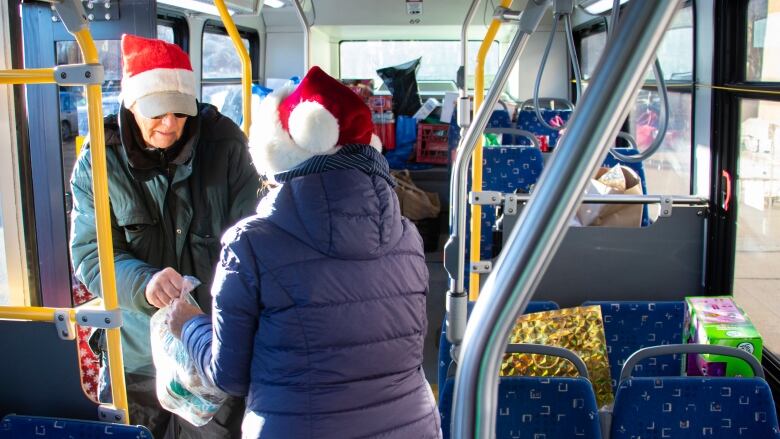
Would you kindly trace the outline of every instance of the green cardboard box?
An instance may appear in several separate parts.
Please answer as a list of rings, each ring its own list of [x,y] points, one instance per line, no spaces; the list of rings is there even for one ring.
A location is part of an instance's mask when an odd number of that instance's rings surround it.
[[[686,342],[690,343],[707,344],[734,347],[752,354],[760,361],[762,352],[762,338],[742,309],[737,306],[732,297],[728,296],[708,296],[704,297],[686,297],[686,321],[685,326]],[[732,357],[709,354],[688,354],[686,361],[686,371],[689,376],[753,376],[750,366],[742,360]]]

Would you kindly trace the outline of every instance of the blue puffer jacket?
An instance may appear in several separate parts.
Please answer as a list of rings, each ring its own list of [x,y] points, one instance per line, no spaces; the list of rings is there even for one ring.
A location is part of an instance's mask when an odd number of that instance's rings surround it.
[[[435,402],[421,369],[426,319],[426,295],[429,280],[420,237],[413,225],[400,215],[397,197],[384,178],[349,169],[298,177],[271,192],[260,204],[257,215],[242,221],[224,235],[220,267],[214,280],[213,347],[211,339],[211,319],[202,315],[184,325],[182,338],[195,359],[218,386],[232,395],[246,395],[248,414],[262,438],[345,438],[354,437],[411,438],[439,438],[441,433]]]

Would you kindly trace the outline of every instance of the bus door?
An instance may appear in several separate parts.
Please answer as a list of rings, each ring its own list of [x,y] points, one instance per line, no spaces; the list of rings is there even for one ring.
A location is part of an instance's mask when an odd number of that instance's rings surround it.
[[[56,307],[71,307],[71,274],[68,249],[69,212],[71,207],[69,180],[80,142],[87,133],[86,98],[82,87],[71,87],[52,84],[26,87],[26,104],[28,115],[29,145],[35,226],[34,234],[40,275],[41,306]],[[120,37],[124,33],[131,33],[147,37],[156,37],[156,5],[154,0],[102,0],[86,3],[85,9],[105,73],[103,88],[103,114],[107,115],[116,112],[119,107],[118,97],[121,77]],[[77,44],[48,4],[26,2],[21,5],[25,68],[43,68],[83,61]]]

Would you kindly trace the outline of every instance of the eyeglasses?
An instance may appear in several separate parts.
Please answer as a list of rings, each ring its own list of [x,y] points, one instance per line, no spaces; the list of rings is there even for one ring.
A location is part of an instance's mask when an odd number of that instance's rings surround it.
[[[166,113],[159,115],[150,118],[156,120],[160,120],[164,118],[167,114],[173,114],[176,118],[180,119],[188,117],[189,115],[182,113]]]

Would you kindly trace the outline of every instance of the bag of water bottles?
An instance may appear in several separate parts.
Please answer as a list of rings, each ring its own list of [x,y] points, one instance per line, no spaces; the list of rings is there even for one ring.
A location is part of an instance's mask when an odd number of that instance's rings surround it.
[[[156,381],[156,391],[158,399],[163,408],[178,415],[195,426],[202,426],[209,422],[219,409],[228,396],[212,384],[203,380],[183,343],[172,334],[167,322],[170,306],[164,306],[152,316],[150,324],[153,360],[157,372]],[[185,276],[181,297],[197,307],[197,303],[189,293],[200,284],[199,280],[190,276]]]

